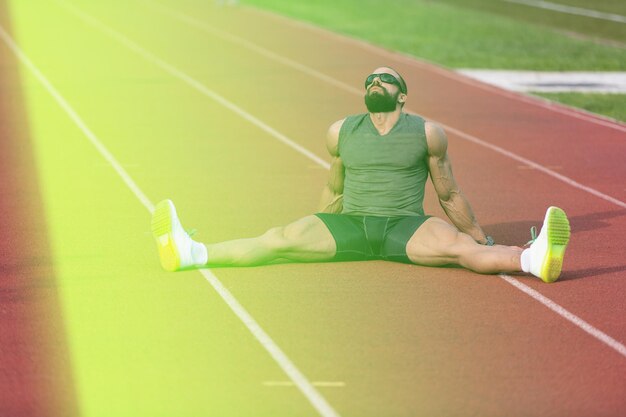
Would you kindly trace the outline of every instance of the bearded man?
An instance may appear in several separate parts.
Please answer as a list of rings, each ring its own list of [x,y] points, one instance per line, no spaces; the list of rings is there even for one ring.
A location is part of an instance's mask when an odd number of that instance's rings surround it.
[[[406,83],[399,73],[388,67],[381,67],[374,70],[365,80],[365,102],[368,112],[347,117],[332,124],[327,135],[327,147],[332,159],[329,178],[323,193],[319,212],[305,217],[285,226],[273,228],[258,237],[206,244],[192,240],[182,227],[171,200],[160,201],[153,214],[152,227],[163,268],[169,271],[206,266],[245,266],[260,265],[283,259],[296,262],[353,261],[375,259],[429,266],[457,265],[482,274],[507,273],[523,271],[534,275],[546,282],[554,282],[561,274],[563,258],[570,235],[569,223],[564,211],[556,207],[548,208],[541,231],[529,248],[495,245],[478,224],[468,201],[457,185],[447,153],[448,141],[444,130],[435,123],[402,111],[408,95]],[[423,209],[424,189],[429,174],[441,205],[452,225],[441,219],[425,214]]]

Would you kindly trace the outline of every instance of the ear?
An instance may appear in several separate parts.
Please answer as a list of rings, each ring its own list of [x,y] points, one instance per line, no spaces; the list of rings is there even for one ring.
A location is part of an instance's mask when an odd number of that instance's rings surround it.
[[[398,97],[398,102],[401,103],[405,103],[407,99],[407,95],[403,93],[400,93]]]

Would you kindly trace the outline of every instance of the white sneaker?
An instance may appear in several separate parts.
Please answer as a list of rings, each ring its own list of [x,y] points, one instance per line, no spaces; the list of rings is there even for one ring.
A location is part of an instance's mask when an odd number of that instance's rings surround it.
[[[161,264],[164,269],[168,271],[176,271],[187,267],[194,266],[194,262],[192,252],[194,242],[183,228],[177,216],[173,202],[168,199],[158,203],[152,215],[151,227],[153,235],[157,243]]]
[[[548,208],[539,236],[533,241],[529,248],[521,255],[529,261],[529,270],[527,271],[540,278],[545,282],[550,283],[556,281],[559,277],[561,273],[563,260],[565,252],[570,236],[570,227],[569,222],[565,213],[562,209],[553,206]]]

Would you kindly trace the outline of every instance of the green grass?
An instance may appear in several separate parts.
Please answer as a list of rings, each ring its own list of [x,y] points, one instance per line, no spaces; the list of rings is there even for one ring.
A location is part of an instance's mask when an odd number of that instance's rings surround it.
[[[533,20],[532,16],[538,9],[524,7],[524,11],[509,9],[508,14],[516,17],[506,17],[492,11],[472,10],[470,6],[476,4],[487,4],[492,0],[443,0],[450,3],[463,3],[463,7],[431,1],[405,0],[389,0],[383,3],[371,0],[319,0],[312,2],[281,0],[245,0],[245,3],[266,9],[320,26],[391,49],[399,51],[452,68],[477,68],[555,71],[626,71],[626,49],[617,46],[599,43],[590,39],[582,39],[563,33],[561,27],[555,24]],[[624,114],[625,95],[565,94],[558,97],[561,102],[593,111],[625,121]],[[586,36],[602,37],[602,32],[611,22],[594,19],[585,19],[592,22],[586,26]],[[621,11],[619,3],[604,0],[598,8]],[[581,6],[574,0],[570,0],[570,4]],[[547,26],[557,26],[557,31]]]
[[[434,2],[410,0],[388,0],[384,4],[371,0],[319,0],[315,2],[297,2],[286,0],[246,0],[246,3],[258,6],[300,19],[305,20],[354,37],[368,40],[385,47],[401,51],[454,68],[484,68],[550,70],[602,70],[611,71],[626,70],[626,50],[606,45],[599,45],[589,40],[575,39],[550,29],[494,14]]]
[[[591,112],[604,115],[622,121],[626,121],[626,94],[593,94],[571,93],[532,93],[548,99],[554,101],[563,103],[572,106],[584,109]]]
[[[505,2],[501,0],[442,0],[443,2],[463,8],[479,10],[513,18],[517,20],[548,28],[552,28],[600,40],[618,42],[626,46],[626,31],[623,23],[548,10],[530,6]],[[626,15],[626,1],[605,1],[591,2],[583,0],[557,0],[553,2],[570,6],[595,10],[599,12]]]

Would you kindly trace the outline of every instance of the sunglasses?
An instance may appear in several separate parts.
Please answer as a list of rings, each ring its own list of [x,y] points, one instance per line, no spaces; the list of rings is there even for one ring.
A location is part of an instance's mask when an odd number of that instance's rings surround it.
[[[366,78],[365,85],[366,89],[372,84],[375,78],[379,78],[381,82],[387,83],[389,84],[393,84],[399,87],[402,92],[406,94],[405,89],[398,79],[394,76],[390,74],[386,73],[382,73],[378,74],[371,74]]]

